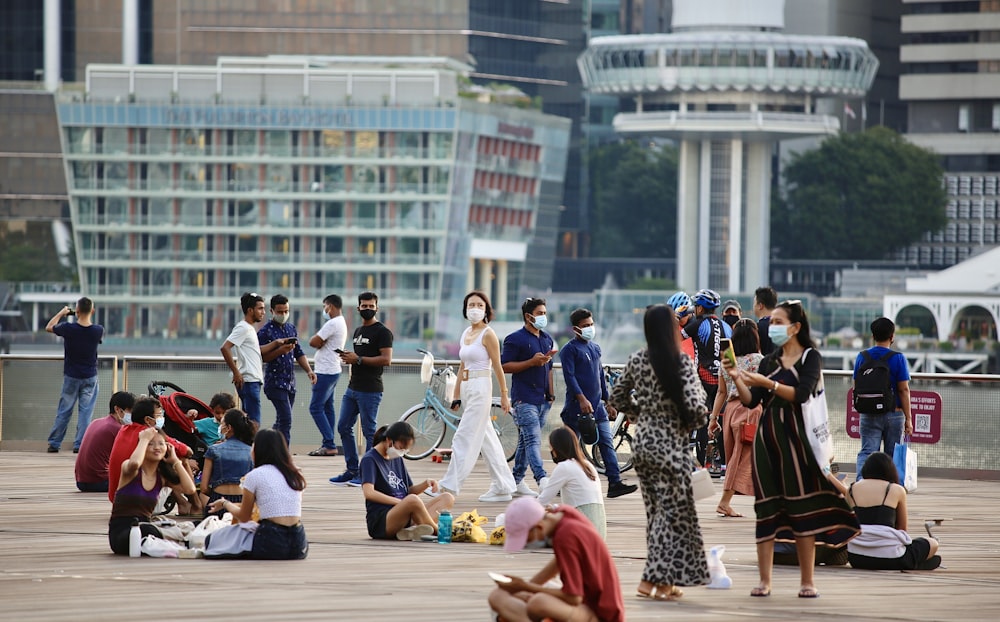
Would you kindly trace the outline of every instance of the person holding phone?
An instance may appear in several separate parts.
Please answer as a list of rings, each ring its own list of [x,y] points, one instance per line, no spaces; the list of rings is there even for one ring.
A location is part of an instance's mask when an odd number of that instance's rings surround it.
[[[504,373],[511,373],[511,398],[515,421],[519,429],[519,438],[512,470],[516,485],[515,495],[538,496],[523,479],[530,465],[537,484],[541,486],[546,475],[541,456],[541,433],[547,415],[555,398],[552,359],[557,351],[553,338],[544,331],[548,320],[545,299],[528,297],[521,306],[523,327],[504,338],[501,359]],[[510,500],[492,489],[484,496],[496,501]]]
[[[275,294],[270,301],[271,319],[258,331],[257,335],[262,351],[262,359],[264,364],[264,393],[274,406],[276,414],[276,418],[273,428],[282,433],[286,440],[286,444],[290,444],[290,433],[292,421],[292,412],[296,395],[296,386],[294,366],[295,362],[306,372],[311,384],[315,385],[318,379],[311,367],[307,358],[298,343],[297,332],[294,324],[288,321],[290,317],[290,308],[288,298],[281,294]],[[265,352],[264,348],[270,343],[278,343],[278,346]]]
[[[340,357],[347,339],[347,325],[342,313],[342,298],[336,294],[329,294],[323,300],[323,313],[328,319],[314,336],[310,338],[309,345],[317,350],[314,358],[317,380],[314,384],[309,409],[311,415],[322,438],[321,447],[308,453],[311,456],[334,456],[338,454],[335,441],[336,419],[334,392],[342,371],[342,362]]]

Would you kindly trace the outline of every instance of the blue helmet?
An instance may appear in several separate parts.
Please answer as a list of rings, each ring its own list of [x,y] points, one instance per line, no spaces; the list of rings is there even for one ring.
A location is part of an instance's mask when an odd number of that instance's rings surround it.
[[[692,299],[694,304],[709,310],[715,309],[720,305],[721,301],[719,294],[712,290],[708,289],[703,289],[698,291]]]
[[[672,308],[675,312],[680,313],[685,308],[691,306],[691,298],[683,291],[679,291],[675,293],[668,299],[666,304]]]

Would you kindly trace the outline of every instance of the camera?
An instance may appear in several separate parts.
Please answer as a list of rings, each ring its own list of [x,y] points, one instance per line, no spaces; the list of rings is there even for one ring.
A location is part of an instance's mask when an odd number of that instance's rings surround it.
[[[69,309],[67,315],[75,315],[76,313],[74,306],[75,305],[67,305],[67,306]]]

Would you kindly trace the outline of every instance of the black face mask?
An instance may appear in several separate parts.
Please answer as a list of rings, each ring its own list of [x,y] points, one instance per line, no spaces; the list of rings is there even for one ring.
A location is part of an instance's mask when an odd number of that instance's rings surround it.
[[[563,459],[563,458],[559,456],[554,452],[550,452],[550,455],[553,461],[553,462],[558,463],[564,460]]]
[[[726,323],[731,327],[733,326],[741,319],[740,316],[734,315],[727,315],[722,318],[725,323]]]
[[[363,320],[368,321],[375,317],[377,311],[373,309],[360,309],[359,313]]]

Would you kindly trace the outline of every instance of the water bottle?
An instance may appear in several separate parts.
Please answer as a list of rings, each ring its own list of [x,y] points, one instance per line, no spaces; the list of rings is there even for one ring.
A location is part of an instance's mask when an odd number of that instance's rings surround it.
[[[438,543],[443,544],[451,543],[452,533],[452,517],[449,511],[445,510],[439,514],[438,531]]]
[[[141,556],[141,543],[142,535],[140,527],[136,524],[131,527],[129,538],[129,557],[137,558]]]

